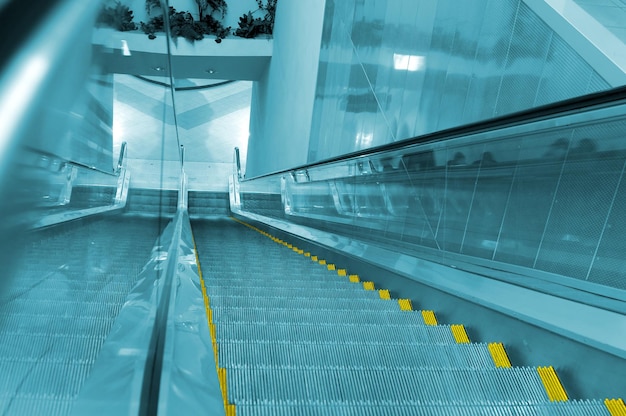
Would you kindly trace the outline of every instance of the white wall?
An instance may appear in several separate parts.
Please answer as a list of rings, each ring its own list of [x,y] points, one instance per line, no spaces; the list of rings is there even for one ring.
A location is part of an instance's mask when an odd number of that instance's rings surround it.
[[[304,164],[307,160],[313,106],[316,88],[325,0],[278,0],[274,34],[273,56],[267,71],[260,81],[255,82],[252,95],[250,130],[246,171],[247,178]]]

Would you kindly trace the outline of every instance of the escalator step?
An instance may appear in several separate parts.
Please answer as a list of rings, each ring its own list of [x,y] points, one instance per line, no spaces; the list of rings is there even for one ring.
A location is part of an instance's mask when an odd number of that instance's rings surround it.
[[[403,416],[410,415],[433,416],[611,416],[601,402],[595,401],[572,401],[534,404],[514,403],[462,403],[415,404],[395,403],[374,404],[370,403],[347,403],[343,402],[333,403],[317,402],[261,403],[252,405],[246,404],[240,404],[236,406],[237,416],[270,416],[287,415],[310,416],[332,415],[353,416]]]
[[[119,303],[101,302],[97,301],[82,302],[79,300],[68,300],[64,298],[59,299],[41,300],[35,302],[31,302],[26,299],[19,299],[2,306],[0,313],[3,315],[18,314],[36,314],[41,311],[48,316],[79,316],[83,315],[94,316],[117,316],[122,305]]]
[[[209,294],[211,307],[229,307],[252,308],[287,309],[311,309],[309,310],[322,309],[328,310],[337,309],[347,309],[351,310],[358,309],[381,310],[381,311],[398,310],[399,308],[397,302],[389,302],[381,301],[376,292],[369,292],[373,295],[368,299],[335,299],[323,297],[308,297],[304,296],[278,297],[274,298],[254,296],[215,296]]]
[[[266,367],[262,368],[228,368],[228,386],[229,402],[237,405],[259,403],[269,400],[286,402],[291,401],[349,402],[378,404],[387,403],[414,403],[433,404],[445,402],[468,403],[541,403],[549,401],[542,383],[535,368],[481,369],[452,369],[440,368],[382,369],[338,368],[330,371],[326,368],[308,369],[281,367]]]
[[[66,415],[70,413],[74,398],[73,396],[55,396],[45,393],[26,393],[18,392],[18,393],[4,396],[0,395],[0,413],[4,415],[6,414],[17,415]]]
[[[35,321],[27,321],[19,314],[15,314],[8,318],[0,333],[0,339],[4,339],[11,336],[17,336],[37,334],[48,334],[51,332],[68,335],[77,334],[88,334],[92,336],[106,335],[109,331],[113,324],[111,319],[88,318],[84,319],[71,316],[47,316]],[[27,317],[33,316],[31,315],[24,315]]]
[[[319,309],[311,310],[294,308],[290,309],[248,308],[226,307],[212,307],[214,322],[221,323],[278,323],[295,325],[304,324],[332,324],[336,323],[351,324],[371,324],[388,325],[399,324],[424,326],[424,319],[420,311],[415,311],[399,313],[395,310],[347,309]]]
[[[112,291],[108,288],[102,288],[94,290],[78,289],[65,290],[56,288],[45,288],[39,287],[35,290],[21,291],[15,289],[5,292],[0,299],[0,304],[6,303],[17,300],[33,302],[44,301],[62,296],[67,299],[81,299],[88,302],[90,301],[108,303],[123,303],[128,293],[129,289]]]
[[[417,368],[422,367],[461,368],[490,368],[494,366],[486,344],[467,344],[463,345],[449,344],[360,344],[320,343],[280,343],[254,342],[221,342],[219,352],[219,366],[230,368],[275,366],[276,367],[322,367],[339,368],[352,367],[375,368]]]
[[[444,325],[436,326],[394,325],[352,325],[336,322],[338,323],[324,324],[297,325],[277,323],[263,324],[220,323],[216,325],[216,335],[218,343],[226,341],[247,341],[252,342],[256,341],[279,342],[324,342],[333,341],[339,343],[350,343],[367,342],[390,343],[406,342],[411,343],[456,343],[449,326]]]
[[[213,277],[217,278],[221,283],[233,279],[245,279],[252,280],[257,279],[261,276],[278,276],[283,280],[290,280],[304,277],[308,279],[316,280],[333,281],[338,280],[339,276],[336,272],[327,270],[320,267],[303,273],[302,270],[316,265],[307,263],[303,264],[295,264],[283,263],[270,267],[259,264],[256,268],[249,265],[238,265],[240,266],[214,264],[209,267],[203,266],[203,271],[207,276],[209,281]]]
[[[272,277],[264,279],[244,279],[238,278],[226,279],[217,281],[208,277],[205,278],[205,285],[210,295],[212,288],[219,288],[225,286],[236,288],[261,288],[272,287],[312,289],[318,289],[351,288],[354,290],[361,290],[362,286],[351,283],[345,279],[342,279],[336,276],[331,280],[326,280],[296,276],[291,277],[293,278],[279,280]]]
[[[35,395],[44,391],[49,395],[60,397],[75,397],[89,372],[92,363],[84,362],[45,361],[45,354],[37,360],[2,362],[2,376],[0,380],[0,391],[7,392],[18,392]]]
[[[346,282],[346,286],[341,288],[299,288],[289,287],[285,288],[281,287],[235,287],[227,286],[207,288],[207,292],[211,300],[216,297],[246,297],[281,298],[286,298],[301,297],[304,295],[313,298],[344,299],[379,299],[378,293],[374,291],[367,291],[355,285],[351,286]]]

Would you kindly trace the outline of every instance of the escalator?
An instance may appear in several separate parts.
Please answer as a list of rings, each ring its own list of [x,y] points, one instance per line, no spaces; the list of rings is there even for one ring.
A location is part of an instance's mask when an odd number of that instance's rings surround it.
[[[3,275],[3,290],[0,296],[0,403],[0,415],[67,414],[99,354],[100,350],[150,253],[153,244],[159,233],[159,220],[116,216],[32,233],[27,236],[22,253],[11,275]]]
[[[569,400],[553,367],[512,367],[504,346],[497,343],[471,343],[462,323],[449,324],[439,323],[435,312],[416,308],[408,299],[393,299],[394,294],[341,268],[250,225],[224,220],[198,221],[192,224],[210,307],[209,318],[217,348],[217,363],[227,414],[248,415],[394,415],[416,414],[428,415],[621,415],[626,409],[620,400]]]
[[[4,268],[0,282],[0,415],[184,414],[237,415],[580,415],[626,416],[625,393],[626,268],[623,211],[626,206],[626,92],[624,88],[424,135],[245,180],[236,162],[228,194],[188,190],[172,87],[154,95],[151,123],[141,130],[162,159],[149,162],[156,182],[143,189],[131,181],[121,157],[115,169],[112,141],[125,131],[112,121],[116,81],[107,64],[127,55],[94,25],[100,4],[60,0],[47,24],[37,29],[39,42],[23,43],[24,56],[49,57],[40,79],[24,69],[38,67],[20,59],[0,81],[1,109],[15,107],[14,87],[27,74],[28,87],[18,95],[30,104],[13,118],[20,122],[0,131],[0,142],[12,145],[0,151],[0,263]],[[161,58],[149,66],[174,84],[167,38]],[[145,96],[139,94],[138,105],[146,110]],[[51,37],[49,28],[68,29]],[[43,214],[55,221],[38,221]]]
[[[205,374],[215,366],[219,387],[205,384],[207,390],[220,389],[225,408],[210,407],[209,414],[244,415],[405,415],[623,415],[626,410],[622,400],[570,400],[553,367],[516,366],[499,340],[487,343],[471,341],[462,322],[439,322],[439,310],[422,310],[409,299],[396,299],[400,294],[374,284],[366,274],[359,276],[322,258],[323,251],[306,251],[247,223],[225,217],[193,221],[192,226],[201,271],[199,285],[205,285],[207,310],[191,308],[194,318],[183,318],[208,323],[204,330],[212,336],[213,352],[196,350]],[[153,242],[162,226],[157,218],[116,216],[43,230],[29,235],[15,273],[6,278],[1,307],[0,372],[3,376],[0,394],[3,415],[48,414],[52,415],[77,414],[74,405],[90,378],[97,380],[102,368],[94,366],[113,327],[119,327],[120,312],[136,290]],[[117,369],[115,362],[108,361],[109,367]],[[105,415],[111,407],[100,408]],[[119,373],[110,374],[115,380]]]

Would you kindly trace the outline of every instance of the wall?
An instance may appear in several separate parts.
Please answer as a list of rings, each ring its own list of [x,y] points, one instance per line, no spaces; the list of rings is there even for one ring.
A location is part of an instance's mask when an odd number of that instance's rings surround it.
[[[246,171],[246,177],[252,177],[266,173],[304,164],[306,160],[318,67],[324,7],[324,0],[295,1],[284,0],[278,1],[274,32],[273,56],[267,71],[259,82],[255,82],[252,95],[250,130]]]
[[[460,8],[455,2],[424,0],[403,1],[399,0],[328,0],[326,10],[311,136],[307,160],[311,162],[509,113],[605,89],[610,85],[536,14],[521,0],[472,0]]]

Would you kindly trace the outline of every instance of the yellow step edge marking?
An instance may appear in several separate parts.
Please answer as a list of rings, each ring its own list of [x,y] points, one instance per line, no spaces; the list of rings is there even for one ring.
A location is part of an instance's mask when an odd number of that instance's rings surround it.
[[[311,256],[311,258],[310,256],[311,260],[316,262],[318,261],[318,257],[316,256]]]
[[[317,262],[321,265],[326,265],[326,260],[322,260],[324,259],[320,260]]]
[[[224,368],[218,368],[218,377],[221,389],[224,404],[227,405],[228,401],[227,383],[226,374],[226,369]]]
[[[438,325],[438,324],[434,311],[430,310],[422,310],[421,312],[425,324],[430,326],[434,326]]]
[[[543,383],[550,401],[567,401],[568,399],[567,395],[564,389],[561,384],[559,379],[553,367],[549,366],[550,367],[538,367],[537,371]]]
[[[309,252],[305,252],[302,254],[306,257],[311,257],[311,253]]]
[[[337,272],[338,276],[346,276],[347,274],[347,270],[345,269],[338,269]]]
[[[412,307],[411,302],[409,299],[398,299],[399,307],[400,305],[400,310],[407,311],[412,311]]]
[[[612,416],[626,416],[626,406],[624,402],[621,398],[615,399],[610,399],[606,398],[604,402],[605,405],[611,415]]]
[[[212,342],[216,342],[216,330],[215,325],[214,323],[210,323],[209,326],[211,338],[214,341]]]
[[[226,411],[226,416],[236,416],[236,409],[235,405],[231,404],[227,404],[225,409]]]
[[[389,300],[391,299],[389,290],[385,289],[382,289],[378,290],[380,299]]]
[[[303,249],[299,249],[298,252],[298,254],[304,254],[304,250]]]
[[[368,281],[364,282],[363,283],[363,288],[366,290],[375,290],[374,282]]]
[[[456,342],[460,344],[465,343],[470,343],[469,337],[468,336],[463,325],[451,325],[451,330]]]
[[[505,349],[502,343],[488,343],[488,349],[491,355],[493,360],[496,367],[501,368],[510,368],[511,364]]]
[[[349,281],[353,283],[359,283],[360,281],[360,279],[358,275],[352,274],[354,275],[349,275]]]
[[[336,270],[336,266],[333,264],[329,264],[328,263],[327,268],[329,271],[333,271]]]

